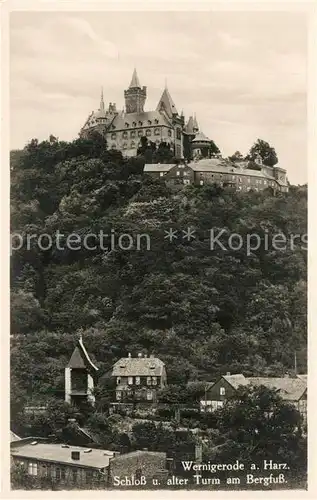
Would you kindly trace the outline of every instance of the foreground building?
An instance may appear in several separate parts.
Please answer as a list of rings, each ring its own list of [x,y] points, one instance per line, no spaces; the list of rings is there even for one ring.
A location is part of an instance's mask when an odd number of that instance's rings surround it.
[[[246,377],[242,374],[238,374],[232,375],[230,373],[222,376],[214,383],[207,386],[205,392],[204,398],[200,402],[200,407],[202,412],[209,412],[214,411],[223,406],[225,401],[234,395],[237,389],[241,386],[264,386],[270,389],[275,389],[285,402],[292,404],[300,412],[305,422],[307,418],[307,377],[300,375],[296,377]]]
[[[122,358],[115,363],[112,370],[112,376],[115,380],[116,392],[116,402],[140,402],[155,403],[158,399],[158,391],[167,385],[167,381],[165,365],[160,359],[153,356],[143,356],[139,353],[137,357],[132,357],[130,353],[127,358]]]
[[[275,191],[288,192],[288,182],[285,170],[279,167],[270,167],[262,164],[259,160],[253,163],[244,161],[234,162],[218,157],[216,158],[207,158],[197,159],[188,163],[182,162],[171,164],[146,164],[143,171],[155,178],[163,178],[166,182],[170,182],[177,185],[186,185],[193,184],[197,185],[212,184],[214,183],[224,187],[229,186],[241,191],[259,191],[267,188],[271,188]]]
[[[71,446],[63,444],[52,444],[43,439],[30,437],[11,443],[11,464],[23,468],[30,476],[39,479],[39,488],[42,480],[64,488],[103,488],[117,486],[115,478],[118,477],[133,476],[135,481],[143,475],[149,482],[154,477],[165,477],[168,472],[169,463],[165,452],[152,452],[140,450],[120,455],[118,452],[100,449],[94,449],[76,446]]]

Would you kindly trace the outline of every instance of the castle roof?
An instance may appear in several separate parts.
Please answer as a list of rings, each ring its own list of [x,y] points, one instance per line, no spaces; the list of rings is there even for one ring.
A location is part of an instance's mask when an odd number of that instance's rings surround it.
[[[167,117],[158,111],[147,111],[140,113],[135,113],[117,114],[114,119],[112,123],[113,131],[118,130],[123,130],[127,129],[153,126],[158,125],[172,126]],[[133,122],[136,122],[136,127],[133,127]],[[143,122],[141,126],[139,122]],[[151,124],[148,123],[150,120]],[[127,122],[128,128],[126,125]]]
[[[160,359],[153,357],[139,357],[135,358],[131,357],[121,358],[114,364],[112,372],[112,376],[161,376],[163,372],[165,364]]]
[[[185,133],[192,135],[194,134],[194,123],[193,118],[194,117],[190,116],[187,123],[185,127]]]
[[[165,87],[156,109],[159,111],[163,109],[167,114],[170,118],[171,118],[173,114],[178,114],[176,107],[170,94],[167,88],[168,87]]]
[[[192,143],[205,142],[211,142],[211,140],[202,132],[198,132],[195,137],[192,141]]]
[[[86,350],[81,337],[80,337],[78,341],[78,345],[75,348],[73,352],[69,362],[67,366],[69,368],[91,368],[96,371],[99,369],[92,363],[92,362]]]
[[[193,122],[193,127],[194,129],[199,130],[198,121],[197,123],[196,115],[194,115]]]
[[[136,70],[136,68],[134,68],[134,69],[131,81],[129,87],[130,88],[139,88],[141,87],[140,83]]]

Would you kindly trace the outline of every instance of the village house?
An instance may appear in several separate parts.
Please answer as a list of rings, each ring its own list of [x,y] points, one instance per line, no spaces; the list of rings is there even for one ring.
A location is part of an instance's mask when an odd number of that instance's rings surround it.
[[[277,166],[272,167],[264,165],[258,160],[253,164],[246,161],[232,162],[222,158],[218,154],[218,157],[197,159],[188,163],[184,161],[171,164],[146,164],[144,168],[144,172],[157,179],[162,178],[166,181],[180,186],[193,184],[197,185],[212,184],[217,184],[223,187],[231,187],[239,191],[258,191],[270,188],[275,192],[288,192],[288,183],[285,170]]]
[[[157,402],[158,398],[158,391],[167,385],[167,379],[165,365],[161,360],[151,355],[148,357],[144,356],[140,353],[137,357],[132,357],[130,353],[128,357],[119,359],[114,365],[112,371],[112,376],[115,380],[116,402],[145,402],[149,404]]]
[[[225,401],[232,396],[240,386],[264,386],[268,388],[276,390],[283,400],[295,406],[302,416],[305,423],[307,419],[307,376],[301,375],[294,377],[246,377],[242,374],[233,374],[228,373],[219,378],[216,382],[206,386],[204,398],[201,399],[200,404],[201,412],[212,412],[223,406]]]
[[[39,479],[39,488],[43,480],[64,488],[103,488],[115,486],[115,477],[133,476],[136,480],[143,475],[149,482],[154,477],[165,477],[168,473],[169,462],[165,452],[152,452],[145,450],[139,450],[121,455],[114,451],[51,443],[44,439],[31,437],[11,442],[11,464],[23,468],[29,475]]]

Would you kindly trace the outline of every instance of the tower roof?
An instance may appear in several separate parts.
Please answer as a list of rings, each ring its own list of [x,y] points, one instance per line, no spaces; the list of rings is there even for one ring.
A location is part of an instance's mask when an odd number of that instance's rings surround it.
[[[203,142],[211,142],[211,141],[203,132],[199,132],[195,137],[192,142],[194,143]]]
[[[105,118],[106,116],[104,103],[103,92],[103,87],[101,90],[100,106],[98,110],[94,114],[95,118]]]
[[[170,116],[170,117],[174,114],[178,114],[176,107],[170,94],[167,87],[165,87],[165,88],[160,99],[157,107],[157,111],[160,111],[163,107],[168,116]]]
[[[67,366],[69,368],[91,368],[96,371],[99,369],[97,367],[91,361],[82,341],[82,337],[80,337],[78,341],[78,345],[75,348],[73,352],[69,362]]]
[[[140,82],[137,73],[136,68],[134,68],[134,69],[131,81],[129,87],[130,88],[141,88]]]
[[[195,113],[193,120],[193,128],[197,130],[199,130],[199,128],[198,123],[196,118],[196,114]]]
[[[193,118],[194,117],[190,116],[187,123],[185,127],[185,132],[188,134],[193,135],[194,133],[194,123]]]

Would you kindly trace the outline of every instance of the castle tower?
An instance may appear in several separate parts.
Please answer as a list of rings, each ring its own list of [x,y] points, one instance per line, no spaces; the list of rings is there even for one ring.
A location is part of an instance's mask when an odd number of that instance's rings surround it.
[[[82,402],[89,402],[94,406],[95,398],[93,394],[94,384],[94,375],[98,369],[91,361],[83,343],[82,336],[80,336],[76,347],[75,348],[68,364],[65,368],[65,401],[69,403],[74,403],[78,405]]]
[[[128,89],[124,91],[126,113],[144,113],[144,106],[146,98],[146,87],[141,87],[139,79],[135,68],[132,77],[131,82]]]

